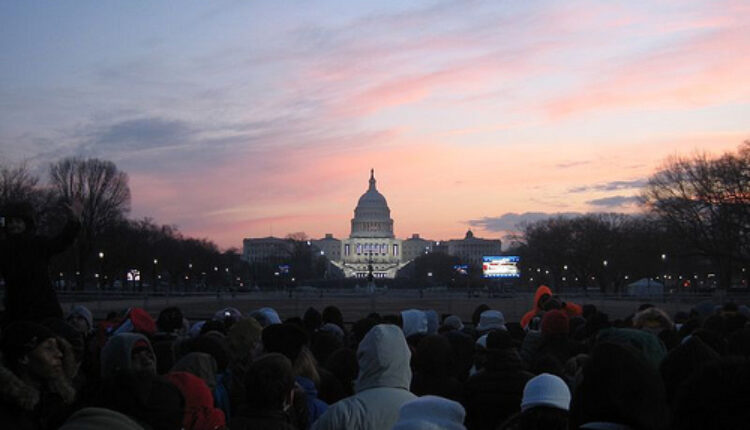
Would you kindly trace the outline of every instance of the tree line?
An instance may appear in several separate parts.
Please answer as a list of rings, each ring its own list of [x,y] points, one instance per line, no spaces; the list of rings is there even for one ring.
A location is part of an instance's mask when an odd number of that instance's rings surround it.
[[[640,214],[592,213],[574,217],[555,216],[520,226],[521,232],[513,238],[511,253],[522,256],[522,281],[533,285],[545,282],[556,288],[594,287],[604,291],[619,291],[627,284],[641,278],[655,278],[674,288],[696,288],[746,286],[746,266],[750,257],[750,141],[745,141],[738,150],[715,158],[702,154],[670,157],[650,178],[638,196],[642,210]],[[48,179],[45,183],[23,163],[13,166],[0,166],[0,208],[12,203],[24,202],[35,211],[40,234],[49,234],[58,230],[64,221],[62,206],[73,199],[83,202],[82,232],[76,245],[52,262],[52,276],[68,289],[82,289],[86,285],[99,287],[162,290],[198,290],[218,287],[239,288],[260,284],[287,284],[295,276],[297,281],[321,279],[327,275],[325,259],[314,252],[304,232],[287,235],[289,254],[273,262],[249,264],[241,259],[239,250],[232,248],[222,252],[211,240],[185,237],[175,225],[159,225],[149,218],[129,219],[131,197],[127,175],[112,162],[98,159],[66,158],[50,165]],[[462,262],[455,257],[426,255],[414,260],[413,278],[439,284],[468,285],[468,281],[456,276],[453,269]],[[475,278],[481,270],[473,267],[468,274]],[[290,266],[291,272],[279,273],[279,266]]]
[[[524,276],[564,288],[573,285],[597,287],[603,291],[619,291],[624,285],[642,278],[657,279],[670,288],[707,289],[714,287],[726,290],[735,287],[747,288],[747,273],[750,256],[750,141],[745,141],[737,151],[713,158],[703,154],[670,157],[648,180],[638,197],[642,208],[641,214],[629,215],[616,213],[590,214],[572,218],[554,217],[522,226],[522,234],[518,236],[515,251],[523,256]]]
[[[210,285],[236,286],[236,278],[246,276],[247,268],[241,264],[237,249],[230,249],[222,253],[211,240],[184,237],[175,225],[158,225],[151,218],[129,219],[131,195],[127,175],[112,162],[98,159],[66,158],[49,165],[48,181],[44,182],[24,163],[13,166],[0,166],[0,208],[22,204],[35,214],[38,234],[49,235],[59,230],[65,221],[63,204],[78,199],[83,205],[80,236],[73,246],[54,260],[51,267],[51,275],[61,289],[78,290],[94,286],[104,289],[115,288],[137,290],[149,289],[153,290],[206,288]]]

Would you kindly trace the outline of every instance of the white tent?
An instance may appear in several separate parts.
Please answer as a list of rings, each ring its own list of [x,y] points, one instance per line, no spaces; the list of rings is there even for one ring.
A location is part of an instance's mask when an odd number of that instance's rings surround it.
[[[627,295],[632,296],[661,296],[664,291],[664,286],[661,282],[648,278],[643,278],[627,285]]]

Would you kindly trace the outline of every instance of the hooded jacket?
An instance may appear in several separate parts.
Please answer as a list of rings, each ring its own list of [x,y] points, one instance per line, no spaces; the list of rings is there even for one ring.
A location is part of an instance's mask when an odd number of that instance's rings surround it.
[[[68,342],[58,337],[58,345],[63,355],[63,373],[56,380],[49,380],[39,388],[23,380],[9,368],[0,363],[0,427],[11,429],[35,429],[58,428],[73,411],[74,404],[76,400],[76,392],[71,382],[77,368],[72,348]]]
[[[71,244],[78,234],[81,224],[77,221],[71,219],[57,236],[50,238],[36,236],[33,221],[29,216],[21,216],[26,224],[26,231],[18,235],[10,235],[0,240],[0,273],[5,280],[5,307],[9,321],[19,320],[40,321],[48,317],[63,318],[63,313],[48,274],[50,258],[62,252]],[[19,215],[6,213],[0,216]]]
[[[390,429],[397,421],[400,407],[405,403],[417,397],[408,390],[412,375],[410,367],[411,354],[401,329],[395,325],[380,324],[370,330],[360,344],[357,353],[360,372],[355,385],[355,394],[332,405],[313,425],[312,430],[332,430],[336,429],[359,430],[369,430]]]
[[[521,325],[525,330],[534,317],[543,310],[539,306],[539,299],[546,294],[551,296],[553,294],[551,290],[548,286],[542,285],[538,287],[538,288],[534,296],[533,308],[524,315],[521,320]],[[570,302],[565,302],[563,309],[569,317],[582,315],[582,309],[580,305]]]
[[[112,376],[122,370],[132,370],[132,365],[131,354],[134,346],[137,341],[141,340],[145,341],[153,354],[153,350],[150,342],[145,336],[135,333],[121,333],[111,337],[107,342],[101,352],[101,374],[102,378],[107,378]]]

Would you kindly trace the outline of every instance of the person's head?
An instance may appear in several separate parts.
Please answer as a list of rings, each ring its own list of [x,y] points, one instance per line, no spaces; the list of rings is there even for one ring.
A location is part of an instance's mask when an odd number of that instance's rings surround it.
[[[524,388],[521,405],[520,428],[524,430],[564,430],[568,428],[568,412],[570,407],[571,393],[566,383],[557,376],[546,373],[542,373],[528,381]]]
[[[245,363],[259,355],[262,350],[261,334],[262,328],[260,324],[253,318],[244,318],[233,324],[229,330],[226,338],[229,350],[234,361]]]
[[[285,355],[290,361],[294,362],[297,358],[303,348],[307,346],[309,342],[307,332],[302,328],[295,324],[284,323],[269,326],[263,329],[261,336],[265,352],[276,352]]]
[[[344,330],[344,322],[343,315],[341,311],[338,307],[330,305],[323,309],[321,318],[323,324],[328,323],[332,323],[337,325]]]
[[[155,355],[150,342],[145,336],[135,333],[122,333],[113,336],[108,340],[101,352],[101,374],[103,378],[109,377],[120,371],[124,370],[138,372],[144,372],[152,374],[157,374]]]
[[[672,330],[674,325],[670,317],[661,309],[651,306],[637,313],[633,318],[633,327],[642,330],[648,331],[658,336],[663,330]]]
[[[6,366],[17,374],[39,380],[46,380],[55,379],[63,374],[63,355],[58,345],[58,341],[53,332],[47,328],[31,322],[15,322],[4,328],[1,345],[4,359]]]
[[[540,330],[543,336],[558,336],[556,335],[567,336],[569,333],[569,320],[568,316],[564,311],[557,309],[545,312],[542,318]]]
[[[583,369],[582,378],[572,398],[570,413],[571,428],[577,428],[586,423],[593,422],[610,422],[626,425],[636,429],[659,429],[665,426],[667,408],[663,383],[655,367],[645,359],[639,351],[628,345],[610,342],[601,342],[593,347],[590,359]]]
[[[5,221],[5,230],[8,235],[14,236],[33,233],[35,227],[34,216],[34,210],[30,203],[24,202],[8,204],[0,210],[0,217],[4,217]]]
[[[464,421],[466,413],[464,407],[459,403],[442,397],[431,395],[426,395],[407,402],[402,405],[399,411],[399,417],[392,430],[422,430],[426,429],[435,430],[465,430]]]
[[[289,408],[293,401],[295,384],[292,365],[288,358],[278,353],[270,353],[261,356],[251,363],[245,375],[246,398],[249,408],[273,411],[283,411]]]
[[[19,235],[24,233],[26,229],[26,225],[25,221],[21,218],[17,217],[6,217],[5,224],[6,231],[10,235]]]
[[[161,311],[156,322],[158,330],[168,333],[176,332],[182,329],[183,323],[183,314],[179,307],[172,306],[166,308]]]
[[[567,412],[570,408],[571,394],[567,384],[559,377],[545,372],[530,379],[526,384],[524,388],[521,405],[522,412],[541,406],[556,408]]]
[[[85,335],[90,333],[93,329],[93,316],[89,309],[81,305],[77,305],[72,307],[66,319],[66,321],[79,331]]]

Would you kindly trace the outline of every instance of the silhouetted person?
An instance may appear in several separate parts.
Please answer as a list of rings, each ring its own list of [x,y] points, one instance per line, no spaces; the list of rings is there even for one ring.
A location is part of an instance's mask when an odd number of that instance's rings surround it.
[[[33,208],[27,204],[10,205],[0,211],[0,215],[4,220],[4,225],[0,230],[0,272],[5,281],[5,308],[7,321],[25,320],[30,321],[40,321],[48,317],[63,318],[63,313],[48,274],[48,268],[51,257],[62,252],[74,241],[80,229],[81,204],[77,201],[68,206],[70,216],[63,230],[57,235],[51,238],[37,236]]]

